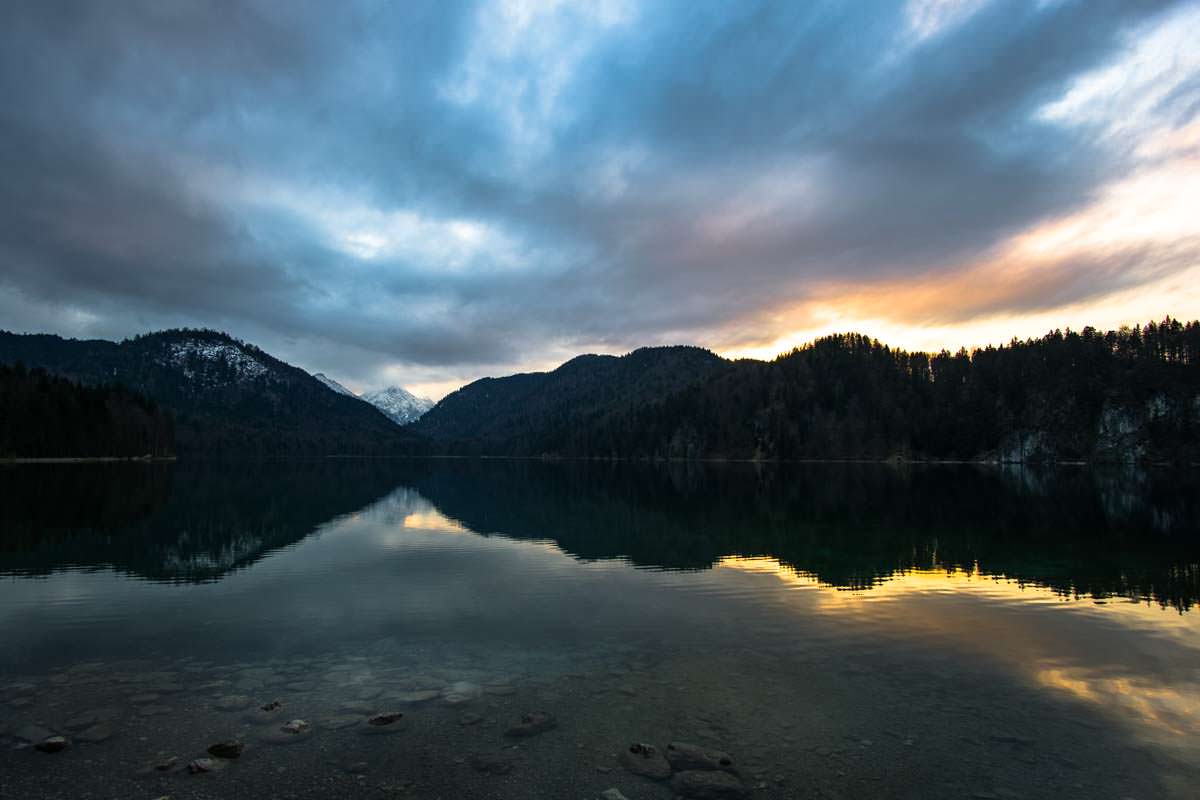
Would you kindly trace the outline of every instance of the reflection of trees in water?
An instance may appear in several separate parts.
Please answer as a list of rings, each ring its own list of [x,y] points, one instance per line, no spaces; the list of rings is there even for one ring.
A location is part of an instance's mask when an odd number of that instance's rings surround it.
[[[1194,477],[1072,469],[1007,471],[975,466],[949,467],[824,464],[779,466],[687,463],[660,465],[511,462],[503,465],[468,462],[433,471],[416,485],[446,514],[476,531],[522,538],[553,539],[574,556],[591,559],[624,556],[637,565],[703,570],[727,555],[768,556],[835,586],[865,589],[896,572],[916,568],[973,568],[1046,585],[1066,594],[1125,595],[1189,609],[1200,588],[1200,518]]]
[[[0,572],[43,573],[66,566],[111,567],[153,580],[200,581],[215,579],[233,569],[250,565],[271,551],[296,542],[336,516],[361,509],[391,490],[399,481],[394,471],[369,461],[314,459],[295,461],[186,462],[179,464],[96,464],[20,466],[0,472]]]
[[[1200,503],[1196,476],[1127,468],[1048,470],[846,464],[777,465],[681,463],[653,464],[514,461],[313,460],[304,461],[78,465],[21,467],[0,471],[0,572],[41,573],[65,566],[111,566],[152,580],[197,581],[214,579],[301,539],[338,516],[366,509],[375,524],[394,525],[435,510],[478,533],[555,541],[567,552],[584,559],[627,558],[635,564],[673,569],[707,569],[726,555],[767,556],[838,587],[868,588],[895,573],[915,568],[973,568],[1051,587],[1061,592],[1150,598],[1181,609],[1190,608],[1200,590]]]

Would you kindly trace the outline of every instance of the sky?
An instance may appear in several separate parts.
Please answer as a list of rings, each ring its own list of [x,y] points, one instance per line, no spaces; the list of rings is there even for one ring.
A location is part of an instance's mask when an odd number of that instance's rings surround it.
[[[550,368],[580,352],[621,353],[643,345],[689,343],[730,356],[771,357],[822,334],[854,330],[909,349],[957,349],[1091,324],[1101,329],[1200,311],[1200,0],[932,0],[796,2],[657,0],[363,2],[139,0],[106,3],[48,0],[6,4],[0,46],[0,329],[114,339],[168,326],[216,327],[359,391],[397,383],[435,399],[476,377]]]

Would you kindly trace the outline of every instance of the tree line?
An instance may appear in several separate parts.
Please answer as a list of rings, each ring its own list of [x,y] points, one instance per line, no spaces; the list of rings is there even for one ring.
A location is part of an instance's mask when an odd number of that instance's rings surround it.
[[[61,458],[168,456],[174,453],[174,427],[171,414],[149,398],[118,385],[84,385],[19,363],[14,365],[0,365],[0,458]]]

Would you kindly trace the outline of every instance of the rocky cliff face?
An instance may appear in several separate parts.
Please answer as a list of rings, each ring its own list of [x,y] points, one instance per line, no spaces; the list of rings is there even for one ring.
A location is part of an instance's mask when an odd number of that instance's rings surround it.
[[[1067,442],[1052,419],[1039,420],[1039,424],[1024,427],[1007,435],[991,460],[1003,463],[1034,463],[1081,459],[1093,462],[1131,464],[1149,461],[1198,462],[1200,454],[1191,443],[1197,439],[1195,432],[1200,426],[1200,396],[1176,397],[1160,393],[1141,401],[1110,399],[1104,402],[1097,417],[1093,436],[1089,442]]]

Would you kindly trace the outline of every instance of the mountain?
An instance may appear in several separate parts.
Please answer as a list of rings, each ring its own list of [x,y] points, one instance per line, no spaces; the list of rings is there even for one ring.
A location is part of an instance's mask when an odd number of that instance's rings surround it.
[[[54,335],[24,335],[0,332],[0,363],[22,363],[88,385],[119,383],[150,398],[174,414],[179,455],[251,455],[406,454],[420,451],[418,442],[369,405],[331,390],[311,375],[225,333],[210,330],[176,329],[147,334],[120,342],[64,339]]]
[[[417,397],[398,385],[363,394],[361,399],[377,408],[390,419],[399,425],[406,425],[419,419],[436,404],[431,400]]]
[[[969,352],[908,353],[855,333],[825,337],[770,361],[726,360],[698,348],[646,348],[621,357],[582,355],[553,371],[479,380],[451,394],[409,429],[431,438],[441,453],[646,459],[936,459],[1029,462],[1041,461],[1200,462],[1200,322],[1167,321],[1107,332],[1086,328]]]
[[[622,356],[580,355],[552,371],[478,380],[449,395],[411,426],[411,430],[443,443],[444,448],[457,452],[493,455],[588,454],[608,453],[574,441],[577,432],[603,428],[611,417],[656,409],[663,400],[690,387],[709,381],[732,368],[731,363],[702,348],[680,346],[643,348]]]
[[[358,396],[336,381],[328,377],[322,373],[319,372],[312,375],[314,378],[335,392],[344,395],[357,398]]]

